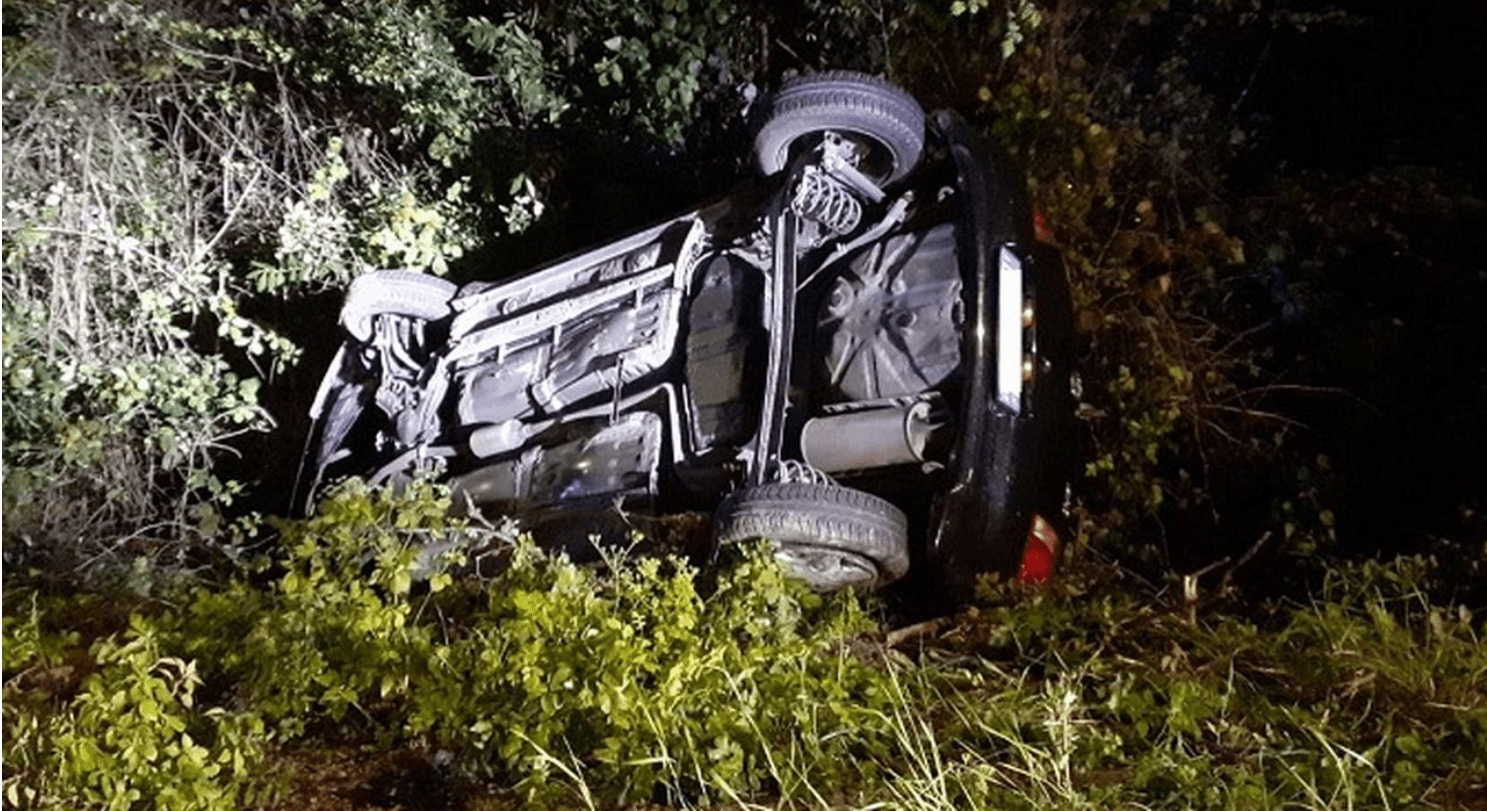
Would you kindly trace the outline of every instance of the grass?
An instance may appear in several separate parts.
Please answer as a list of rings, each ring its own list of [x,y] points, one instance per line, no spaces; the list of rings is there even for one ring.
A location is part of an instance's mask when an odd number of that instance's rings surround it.
[[[409,526],[408,515],[430,515],[428,502],[404,512],[372,498],[325,511],[341,522],[287,530],[296,552],[277,583],[139,603],[39,597],[32,612],[14,588],[6,592],[6,792],[15,807],[108,807],[78,784],[80,751],[136,770],[116,783],[141,792],[138,808],[235,807],[166,803],[158,763],[128,759],[132,751],[182,752],[180,736],[86,745],[88,719],[168,713],[208,758],[240,765],[201,777],[189,797],[260,797],[260,806],[298,810],[400,806],[412,793],[440,807],[947,809],[1143,808],[1324,809],[1487,808],[1487,665],[1482,612],[1432,599],[1429,590],[1450,576],[1423,558],[1335,565],[1316,595],[1267,603],[1228,596],[1199,604],[1152,593],[1108,563],[1075,563],[1052,587],[989,586],[972,606],[935,623],[892,631],[866,621],[858,597],[824,602],[782,581],[768,556],[743,555],[712,581],[683,567],[615,556],[605,572],[524,553],[496,580],[425,593],[392,575],[412,559],[394,531],[383,531],[373,591],[360,586],[362,555],[338,572],[336,548],[369,543],[347,516],[361,515],[367,527]],[[331,643],[263,639],[284,621],[292,611],[302,633]],[[268,668],[244,660],[244,645],[268,645],[279,652]],[[247,772],[270,778],[240,793],[217,784]],[[198,689],[171,687],[166,676],[185,669],[202,675]],[[510,673],[519,660],[549,668],[534,681]],[[326,631],[363,635],[340,650]],[[202,639],[223,621],[239,631]],[[98,611],[120,613],[119,622],[99,622]]]

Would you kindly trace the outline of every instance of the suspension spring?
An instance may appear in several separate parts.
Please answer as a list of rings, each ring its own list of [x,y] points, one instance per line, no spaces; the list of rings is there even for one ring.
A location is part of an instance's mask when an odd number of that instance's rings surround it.
[[[844,235],[854,230],[860,222],[862,213],[861,205],[849,191],[814,165],[807,165],[790,205],[798,216],[818,222],[839,235]]]
[[[796,482],[800,483],[835,484],[833,477],[803,461],[781,459],[776,474],[776,480],[783,483]]]

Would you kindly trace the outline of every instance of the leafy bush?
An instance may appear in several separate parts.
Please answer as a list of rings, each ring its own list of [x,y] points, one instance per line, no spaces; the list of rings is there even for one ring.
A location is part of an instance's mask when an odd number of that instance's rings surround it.
[[[1083,567],[1032,600],[1014,588],[985,591],[985,603],[948,623],[926,650],[927,669],[909,677],[918,686],[909,705],[926,709],[905,719],[904,727],[920,745],[895,796],[919,808],[1151,807],[1192,808],[1458,807],[1487,770],[1481,751],[1487,708],[1474,685],[1484,665],[1481,619],[1463,607],[1433,604],[1420,589],[1436,576],[1432,560],[1406,557],[1390,564],[1371,563],[1334,570],[1325,593],[1301,604],[1245,608],[1214,601],[1172,603],[1144,595],[1116,569]]]
[[[1477,685],[1486,665],[1480,616],[1424,595],[1437,564],[1421,558],[1337,568],[1321,593],[1307,602],[1243,607],[1218,594],[1176,601],[1153,597],[1119,568],[1080,565],[1047,590],[990,584],[977,604],[956,617],[883,634],[851,594],[823,601],[787,579],[763,547],[736,548],[710,576],[679,561],[612,552],[599,567],[547,556],[508,531],[448,519],[446,495],[423,483],[400,495],[350,482],[312,519],[282,524],[286,556],[259,574],[141,608],[78,597],[46,601],[28,615],[11,592],[6,619],[6,792],[42,807],[137,796],[139,807],[216,807],[267,791],[264,752],[273,752],[281,775],[301,750],[425,750],[449,774],[518,805],[601,807],[625,803],[771,802],[836,807],[886,802],[911,808],[1160,807],[1312,808],[1414,803],[1450,807],[1486,775],[1487,709]],[[449,568],[477,551],[504,561],[481,581],[453,578]],[[123,633],[96,622],[112,612],[129,614]]]
[[[562,803],[581,774],[583,790],[608,802],[643,799],[657,793],[676,799],[750,796],[765,789],[791,797],[827,785],[847,786],[866,766],[855,756],[892,745],[876,708],[890,698],[882,675],[835,650],[843,639],[868,627],[855,599],[820,600],[786,577],[764,549],[741,549],[711,582],[680,560],[611,555],[599,570],[540,553],[530,542],[447,519],[447,498],[424,484],[399,497],[352,483],[327,500],[314,518],[281,526],[288,558],[269,595],[238,582],[221,592],[198,591],[175,628],[186,656],[209,665],[206,678],[227,680],[286,741],[308,733],[320,718],[400,736],[420,736],[456,752],[456,762],[472,773],[504,775],[530,797]],[[413,588],[421,545],[431,539],[459,548],[494,542],[508,545],[507,568],[473,592],[434,572],[426,592]]]
[[[263,387],[297,359],[300,349],[280,331],[243,316],[256,295],[285,295],[348,279],[373,261],[441,271],[469,240],[461,216],[466,185],[438,177],[415,160],[400,168],[355,120],[317,109],[322,68],[338,51],[280,39],[294,32],[286,20],[313,10],[303,3],[270,20],[221,8],[159,2],[29,2],[7,7],[3,247],[6,557],[56,570],[117,570],[141,553],[178,567],[202,563],[195,541],[220,539],[245,484],[218,476],[218,461],[248,434],[265,431],[275,422],[260,404]],[[451,101],[450,76],[416,88],[440,114],[409,104],[401,119],[411,141],[438,141],[437,127],[468,127],[479,96],[464,83]],[[397,21],[394,5],[360,19],[365,29]],[[345,41],[377,46],[354,27],[332,28]],[[364,76],[372,85],[402,88],[393,76]]]
[[[195,664],[163,653],[161,636],[150,620],[135,614],[122,640],[113,635],[90,645],[85,657],[63,658],[61,654],[78,644],[75,632],[52,638],[40,629],[40,612],[34,610],[25,622],[6,617],[5,714],[5,798],[9,807],[113,809],[235,809],[261,795],[262,725],[254,714],[196,706],[196,695],[201,682]],[[84,677],[74,672],[81,667],[92,670]]]
[[[240,317],[222,290],[227,266],[211,252],[223,232],[193,215],[205,201],[177,181],[163,151],[155,149],[149,124],[117,106],[93,82],[60,89],[7,62],[7,94],[12,100],[49,106],[49,116],[6,114],[4,227],[5,497],[7,545],[21,538],[44,545],[57,536],[173,534],[188,526],[210,533],[240,486],[212,477],[210,458],[227,440],[269,424],[257,401],[259,380],[232,372],[226,357],[193,350],[192,322],[210,321],[235,349],[275,366],[294,352],[280,337]],[[66,59],[76,54],[38,54],[32,49],[13,61]],[[149,526],[154,521],[172,522],[172,527]]]

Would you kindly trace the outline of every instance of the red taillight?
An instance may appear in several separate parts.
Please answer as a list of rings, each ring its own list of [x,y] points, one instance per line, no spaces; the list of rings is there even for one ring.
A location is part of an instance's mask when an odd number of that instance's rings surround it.
[[[1034,212],[1034,226],[1035,236],[1038,241],[1047,243],[1051,243],[1053,239],[1052,233],[1047,224],[1041,212]]]
[[[1018,580],[1025,583],[1041,583],[1049,579],[1053,573],[1060,540],[1055,529],[1041,516],[1035,515],[1029,531]]]

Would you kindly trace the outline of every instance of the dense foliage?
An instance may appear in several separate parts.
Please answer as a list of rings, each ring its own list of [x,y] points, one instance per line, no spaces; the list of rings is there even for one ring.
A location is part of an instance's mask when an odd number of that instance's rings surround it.
[[[1338,808],[1388,804],[1448,807],[1477,793],[1487,773],[1486,627],[1465,608],[1435,603],[1422,591],[1434,564],[1423,559],[1339,568],[1315,601],[1236,614],[1207,601],[1152,600],[1107,567],[1078,566],[1050,592],[988,587],[978,606],[955,618],[883,635],[851,594],[823,600],[787,578],[764,547],[743,547],[706,576],[679,560],[611,554],[597,569],[546,556],[508,530],[449,520],[447,498],[425,485],[399,496],[350,484],[324,503],[320,516],[283,525],[284,553],[263,579],[164,590],[161,599],[114,605],[8,592],[5,621],[5,793],[16,808],[233,808],[282,795],[291,785],[271,778],[309,750],[403,748],[469,807],[610,807],[627,803],[791,803],[813,807],[1007,808],[1112,807]],[[475,551],[501,559],[500,570],[478,580],[449,575]],[[116,618],[81,626],[79,614]]]
[[[1480,801],[1487,778],[1483,648],[1483,472],[1449,481],[1378,432],[1406,416],[1446,459],[1480,459],[1487,368],[1461,348],[1481,336],[1483,206],[1465,175],[1396,165],[1341,179],[1272,167],[1266,55],[1365,26],[1368,20],[1283,0],[804,2],[789,4],[685,0],[194,3],[180,0],[19,0],[5,4],[3,141],[4,795],[8,807],[235,808],[316,792],[270,775],[311,772],[316,752],[405,753],[456,806],[778,803],[823,807],[1453,807]],[[293,475],[257,457],[297,446],[324,334],[285,313],[334,309],[322,293],[378,266],[491,278],[695,203],[739,177],[756,96],[791,71],[847,67],[887,75],[932,107],[953,106],[1018,163],[1066,264],[1078,308],[1082,477],[1075,487],[1076,547],[1063,583],[1037,596],[994,585],[957,618],[883,633],[884,608],[805,595],[756,550],[699,573],[683,561],[616,554],[597,570],[546,557],[506,529],[451,520],[437,491],[369,492],[352,483],[307,521],[270,520],[249,512]],[[1435,556],[1350,564],[1337,556],[1424,536]],[[497,549],[498,574],[452,576],[475,548]],[[1429,513],[1410,524],[1378,505],[1401,498]],[[1402,470],[1403,494],[1379,470]]]

